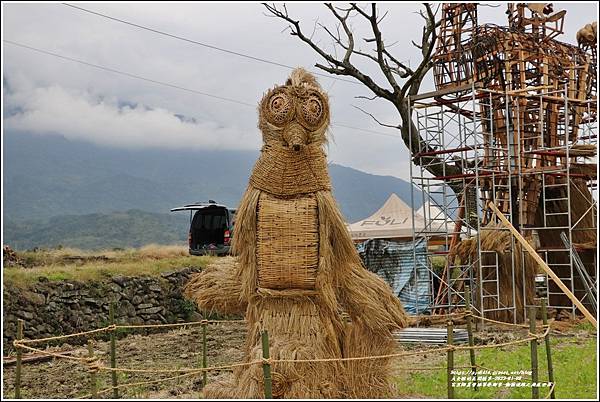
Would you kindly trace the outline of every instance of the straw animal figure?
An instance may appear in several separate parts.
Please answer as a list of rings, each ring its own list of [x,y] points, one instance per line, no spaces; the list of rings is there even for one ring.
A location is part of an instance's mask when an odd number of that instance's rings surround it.
[[[244,349],[245,361],[261,361],[261,330],[267,330],[270,338],[271,360],[291,360],[272,364],[273,396],[283,398],[346,398],[390,396],[393,389],[388,379],[392,358],[371,360],[298,362],[293,360],[324,359],[391,354],[395,349],[391,331],[406,326],[407,320],[403,307],[384,281],[364,268],[352,242],[332,193],[324,149],[329,121],[328,97],[311,74],[299,67],[293,71],[286,83],[267,92],[259,104],[259,128],[262,132],[264,145],[238,209],[231,252],[236,256],[215,264],[193,278],[184,291],[202,310],[226,313],[244,313],[249,329]],[[216,398],[260,398],[264,396],[262,366],[256,364],[235,369],[232,382],[214,382],[205,388],[205,396]]]
[[[586,46],[590,46],[594,47],[597,43],[597,21],[587,24],[582,28],[577,31],[576,38],[579,46],[582,47]]]

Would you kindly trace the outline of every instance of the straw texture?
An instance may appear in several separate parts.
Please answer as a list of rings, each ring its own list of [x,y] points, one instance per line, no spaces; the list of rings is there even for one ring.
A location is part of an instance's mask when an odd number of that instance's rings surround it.
[[[326,155],[319,144],[305,146],[297,152],[291,153],[284,147],[273,145],[266,145],[262,147],[261,156],[254,168],[249,183],[256,188],[274,195],[283,196],[290,196],[331,189],[329,176],[327,172],[327,164]]]
[[[259,127],[263,134],[264,145],[238,209],[232,247],[238,263],[233,277],[226,277],[224,273],[199,275],[192,280],[188,294],[203,307],[217,308],[222,301],[225,309],[247,305],[245,312],[249,330],[245,345],[245,362],[261,359],[262,354],[260,332],[265,329],[269,333],[271,358],[285,360],[322,359],[390,354],[396,350],[391,331],[407,325],[407,317],[400,302],[381,278],[365,269],[355,249],[338,207],[332,195],[323,146],[327,143],[326,132],[329,121],[329,100],[312,75],[302,69],[296,69],[284,85],[267,92],[259,106]],[[390,396],[390,361],[382,359],[350,362],[277,362],[272,365],[273,396],[279,398],[335,398],[358,397],[366,398]],[[258,365],[235,369],[231,382],[210,385],[204,390],[207,398],[260,398],[264,396],[262,368]],[[230,296],[215,294],[223,291],[232,292]],[[216,281],[217,276],[225,281],[222,286]]]
[[[209,265],[201,272],[193,276],[186,284],[183,290],[184,296],[191,300],[195,301],[198,306],[201,310],[209,313],[218,312],[225,314],[234,314],[241,315],[245,313],[248,304],[239,297],[241,290],[241,284],[237,275],[237,262],[235,258],[231,257],[224,257]]]
[[[315,197],[311,196],[289,199],[280,199],[262,192],[259,202],[257,242],[258,285],[263,288],[280,289],[314,289],[318,262],[318,228],[317,205]]]
[[[501,223],[490,222],[486,227],[481,228],[479,234],[482,254],[480,263],[475,266],[474,274],[478,289],[482,286],[484,296],[493,296],[483,298],[483,307],[479,297],[475,297],[473,303],[477,309],[483,308],[487,310],[510,307],[517,307],[513,310],[486,311],[485,316],[498,321],[511,322],[515,319],[517,323],[522,323],[525,319],[524,314],[525,306],[534,304],[535,290],[535,285],[534,281],[537,264],[527,252],[523,252],[522,247],[517,241],[513,241],[512,235],[508,230],[504,230]],[[465,261],[478,261],[478,240],[477,236],[461,241],[457,246],[457,255],[461,260],[461,264]],[[498,268],[498,279],[495,271],[496,257]],[[497,290],[496,278],[499,282]],[[487,253],[492,250],[496,253]]]

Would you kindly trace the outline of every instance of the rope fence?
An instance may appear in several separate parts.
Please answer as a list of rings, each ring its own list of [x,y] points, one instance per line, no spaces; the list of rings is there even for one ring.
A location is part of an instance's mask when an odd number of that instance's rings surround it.
[[[111,391],[116,398],[120,389],[160,383],[202,374],[203,376],[202,387],[206,385],[208,372],[230,371],[238,368],[262,365],[265,370],[278,363],[292,363],[296,364],[311,363],[344,362],[378,360],[439,353],[447,353],[448,359],[447,366],[406,368],[398,366],[397,370],[418,371],[448,370],[448,376],[453,369],[470,369],[475,379],[475,387],[477,387],[477,369],[493,371],[475,363],[474,350],[502,348],[526,343],[530,343],[532,351],[532,383],[537,383],[538,370],[537,363],[537,342],[542,340],[546,341],[546,352],[548,359],[548,372],[552,373],[549,344],[550,327],[547,323],[545,304],[543,299],[542,304],[543,325],[539,328],[544,331],[538,334],[535,323],[535,306],[529,315],[529,325],[507,323],[490,319],[473,314],[469,307],[466,312],[427,317],[466,318],[469,325],[471,319],[481,319],[500,325],[528,330],[525,338],[494,344],[474,345],[471,326],[467,325],[469,333],[469,346],[454,345],[452,339],[452,321],[448,321],[448,341],[446,346],[384,355],[309,359],[276,359],[268,357],[268,334],[262,330],[263,338],[267,336],[267,343],[263,342],[263,358],[246,362],[239,362],[226,365],[206,366],[206,336],[203,337],[203,366],[199,368],[185,368],[169,369],[116,367],[114,356],[116,355],[114,340],[115,332],[120,329],[167,328],[202,326],[204,335],[208,324],[235,323],[245,322],[245,320],[204,320],[192,322],[165,324],[131,325],[118,325],[113,322],[106,327],[65,335],[34,339],[23,339],[19,337],[12,342],[17,352],[17,374],[15,384],[15,399],[20,397],[22,349],[40,354],[76,362],[86,367],[90,375],[92,393],[83,397],[94,397]],[[89,356],[79,357],[41,349],[28,345],[78,337],[87,335]],[[90,337],[103,331],[111,334],[111,366],[100,363],[94,355]],[[133,383],[117,384],[116,372],[146,374],[178,374],[170,377]],[[113,377],[112,386],[97,391],[96,373],[101,371],[111,372]],[[469,351],[471,355],[471,364],[466,366],[454,366],[454,351]],[[265,397],[269,398],[266,391],[271,388],[271,377],[265,374]],[[550,374],[551,387],[546,398],[554,398],[555,384]],[[453,387],[448,377],[448,392],[449,399],[454,397]],[[538,388],[532,385],[532,396],[539,399]]]
[[[154,380],[144,381],[139,382],[122,384],[105,388],[94,393],[91,393],[83,396],[82,399],[93,398],[97,397],[97,395],[107,393],[116,389],[120,389],[136,387],[143,385],[147,385],[160,383],[164,382],[192,376],[199,373],[194,372],[186,373],[171,377]]]
[[[121,329],[132,329],[155,328],[191,327],[195,326],[199,326],[207,324],[228,323],[232,323],[245,322],[245,320],[203,320],[199,321],[166,324],[124,325],[120,325],[112,324],[102,328],[65,335],[44,338],[32,339],[22,339],[17,342],[21,344],[25,344],[38,343],[77,337],[81,336],[97,334],[98,333],[115,331]]]

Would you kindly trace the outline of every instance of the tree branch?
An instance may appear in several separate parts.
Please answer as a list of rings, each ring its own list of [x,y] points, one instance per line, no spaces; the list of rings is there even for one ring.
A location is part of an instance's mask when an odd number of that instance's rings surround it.
[[[371,117],[375,122],[384,127],[399,129],[401,129],[401,125],[396,125],[386,124],[381,122],[372,114],[357,106],[354,105],[350,105],[353,107],[357,109],[363,113]]]
[[[375,95],[371,98],[366,96],[359,96],[355,98],[371,100],[382,98],[391,102],[399,113],[401,123],[397,125],[382,123],[372,114],[356,106],[354,107],[369,116],[380,125],[401,130],[401,136],[412,155],[438,150],[424,141],[412,119],[411,110],[409,103],[410,96],[416,95],[424,78],[433,65],[431,59],[437,38],[436,30],[440,23],[435,18],[435,13],[428,3],[424,3],[424,11],[418,12],[425,21],[420,44],[413,42],[421,51],[422,59],[414,71],[391,54],[386,47],[379,25],[388,13],[378,18],[376,5],[372,3],[369,12],[352,2],[348,8],[336,7],[330,3],[324,4],[339,22],[335,32],[323,24],[318,24],[334,41],[335,56],[331,55],[312,40],[304,35],[301,29],[300,22],[290,17],[285,4],[281,8],[273,4],[269,5],[263,3],[269,13],[289,23],[291,34],[310,46],[328,64],[316,63],[316,67],[333,75],[350,76],[361,82]],[[462,173],[462,169],[456,164],[446,163],[437,156],[421,156],[413,158],[413,162],[421,165],[435,176],[453,175]],[[357,50],[354,34],[348,23],[348,18],[360,17],[370,25],[373,37],[364,38],[365,43],[375,43],[375,49],[368,51]],[[392,89],[387,89],[379,85],[370,77],[357,68],[352,62],[351,55],[358,55],[377,64]],[[337,58],[337,45],[345,51],[343,58]],[[460,183],[448,183],[458,195]],[[401,88],[396,80],[395,75],[404,80]],[[340,25],[346,37],[342,39]]]
[[[343,64],[349,64],[350,60],[350,56],[351,56],[354,50],[354,38],[352,32],[349,28],[347,24],[347,19],[350,14],[351,9],[347,10],[345,16],[341,16],[341,15],[337,13],[335,9],[331,3],[325,3],[326,7],[330,9],[330,10],[334,15],[340,22],[347,36],[348,42],[346,49],[346,53],[343,59]],[[337,43],[341,43],[341,41]]]
[[[406,82],[402,88],[401,93],[402,99],[407,95],[416,95],[418,92],[422,81],[426,74],[431,68],[433,64],[432,63],[431,58],[437,37],[435,16],[429,4],[428,3],[424,3],[425,8],[427,13],[426,24],[423,29],[421,52],[423,57],[422,61],[414,71],[411,79]]]
[[[314,50],[324,59],[328,62],[329,66],[325,66],[319,63],[315,64],[316,67],[335,75],[345,75],[354,77],[370,89],[375,94],[380,97],[390,100],[394,99],[394,94],[390,91],[378,85],[372,78],[358,70],[355,66],[351,64],[349,60],[346,62],[337,59],[325,51],[303,34],[300,26],[300,22],[290,17],[284,4],[283,10],[279,9],[275,4],[271,4],[263,3],[267,10],[273,15],[286,21],[290,24],[291,35],[296,36],[302,41],[310,46]]]
[[[372,101],[373,100],[377,99],[377,97],[375,94],[373,97],[369,97],[360,95],[361,96],[355,96],[356,99],[363,99]]]
[[[371,28],[374,35],[374,40],[376,45],[377,61],[381,71],[386,78],[388,82],[393,88],[394,96],[397,97],[400,91],[400,88],[394,77],[388,64],[384,57],[384,52],[385,48],[379,28],[377,20],[377,10],[375,2],[371,4],[371,15],[368,14],[358,7],[355,3],[351,3],[352,8],[356,10],[370,22]]]

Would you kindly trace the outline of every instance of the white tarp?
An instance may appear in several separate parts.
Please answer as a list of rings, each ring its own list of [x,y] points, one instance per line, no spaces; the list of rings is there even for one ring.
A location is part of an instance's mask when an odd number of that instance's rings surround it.
[[[413,238],[413,223],[412,216],[413,212],[411,208],[399,198],[396,194],[393,193],[379,210],[369,217],[349,225],[348,226],[352,239],[357,240],[385,238]],[[414,229],[417,233],[424,230],[425,222],[422,215],[415,213]]]

